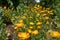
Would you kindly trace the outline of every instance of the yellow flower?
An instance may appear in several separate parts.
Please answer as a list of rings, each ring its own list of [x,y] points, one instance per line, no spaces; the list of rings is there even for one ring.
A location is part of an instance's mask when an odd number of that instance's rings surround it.
[[[41,22],[37,22],[37,25],[41,25],[43,23]]]
[[[37,29],[41,29],[41,26],[37,26]]]
[[[37,8],[35,4],[34,8],[36,9]]]
[[[36,6],[37,6],[37,4],[33,5]]]
[[[34,9],[39,10],[40,9],[40,5],[36,5],[35,4]]]
[[[40,7],[40,5],[36,5],[39,7]]]
[[[34,23],[32,22],[30,22],[30,25],[34,25]]]
[[[30,18],[33,18],[31,15]]]
[[[33,36],[34,35],[37,35],[38,34],[38,30],[36,30],[32,31]]]
[[[19,32],[18,35],[19,38],[23,40],[26,39],[28,39],[30,36],[30,34],[25,32]]]
[[[31,29],[33,29],[33,26],[28,27]]]
[[[13,25],[18,28],[21,27],[25,26],[24,25],[23,23],[21,23]]]
[[[36,10],[39,10],[41,8],[36,8]]]
[[[37,12],[36,17],[39,17],[41,15],[38,13]]]
[[[26,19],[26,16],[22,16],[23,19]]]
[[[41,16],[44,16],[48,14],[46,14],[41,14]]]
[[[55,13],[48,13],[52,15]]]
[[[19,27],[14,27],[14,29],[17,29]]]
[[[52,37],[60,37],[60,33],[57,31],[53,31],[51,34]]]
[[[48,15],[47,17],[46,15],[45,19],[49,19]]]
[[[30,29],[28,29],[28,32],[31,33],[33,31]]]
[[[21,23],[23,23],[23,20],[18,21]]]
[[[35,12],[33,11],[35,10],[31,9],[32,12]]]
[[[50,13],[50,11],[47,12]]]
[[[41,13],[44,13],[45,11],[46,10],[42,10]]]
[[[46,21],[46,24],[49,24],[49,21]]]
[[[6,9],[6,6],[4,6],[4,9]]]

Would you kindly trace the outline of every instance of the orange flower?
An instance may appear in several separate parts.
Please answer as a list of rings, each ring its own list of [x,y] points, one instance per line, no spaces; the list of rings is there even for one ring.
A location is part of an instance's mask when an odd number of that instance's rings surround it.
[[[37,35],[38,34],[38,30],[36,30],[32,31],[33,36],[34,35]]]
[[[48,15],[46,14],[41,14],[42,17]]]
[[[38,10],[42,8],[42,6],[36,4],[34,7],[34,9]]]
[[[45,11],[46,10],[42,10],[41,13],[44,13]]]
[[[57,31],[53,31],[51,35],[53,37],[60,37],[60,33]]]
[[[23,27],[24,24],[22,23],[17,24],[13,25],[18,28],[21,27]]]
[[[37,26],[37,29],[41,29],[41,26]]]
[[[30,36],[30,34],[25,32],[19,32],[18,35],[19,38],[23,40],[26,39],[28,39]]]
[[[36,10],[39,10],[41,8],[36,8]]]

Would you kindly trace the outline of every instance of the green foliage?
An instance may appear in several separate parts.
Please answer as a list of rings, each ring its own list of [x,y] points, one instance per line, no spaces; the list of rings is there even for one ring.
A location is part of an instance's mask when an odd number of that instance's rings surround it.
[[[3,10],[4,9],[0,8],[0,39],[2,40],[6,40],[6,31],[5,24],[3,22],[3,18],[2,20],[3,14]]]
[[[56,20],[60,22],[59,19],[60,21],[60,0],[55,0],[53,7],[54,12],[56,16],[55,17]]]

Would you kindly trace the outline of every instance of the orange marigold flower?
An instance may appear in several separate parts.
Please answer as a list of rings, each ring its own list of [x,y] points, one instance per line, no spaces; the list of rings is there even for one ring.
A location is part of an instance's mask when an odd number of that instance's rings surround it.
[[[41,16],[46,16],[48,14],[41,14]]]
[[[28,39],[30,36],[30,34],[25,32],[19,32],[18,35],[19,38],[23,40],[24,39]]]
[[[21,23],[13,25],[18,28],[21,27],[25,26],[24,25],[23,23]]]
[[[34,35],[37,35],[38,34],[38,30],[36,30],[32,31],[33,36]]]
[[[53,31],[51,34],[52,37],[60,37],[60,33],[57,31]]]
[[[37,29],[41,29],[41,26],[37,26]]]
[[[40,12],[43,13],[47,11],[43,10]]]

